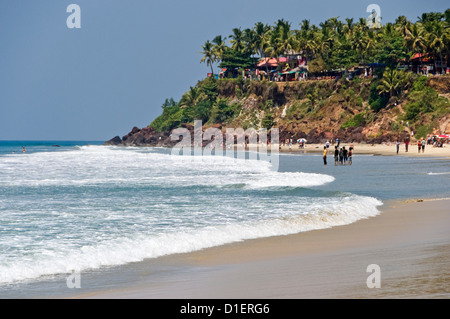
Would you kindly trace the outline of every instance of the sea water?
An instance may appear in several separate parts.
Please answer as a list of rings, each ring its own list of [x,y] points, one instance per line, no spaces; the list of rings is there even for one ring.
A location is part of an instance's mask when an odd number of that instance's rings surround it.
[[[450,197],[450,170],[448,160],[437,158],[413,158],[397,156],[355,155],[352,166],[323,165],[321,154],[279,154],[279,168],[275,170],[268,161],[220,156],[203,156],[199,161],[190,156],[172,155],[170,149],[102,146],[99,142],[49,142],[0,142],[0,297],[8,298],[52,295],[48,283],[57,283],[62,291],[66,282],[65,278],[72,272],[101,274],[134,263],[179,253],[186,253],[206,248],[249,239],[292,234],[312,230],[339,226],[378,215],[384,201],[392,199]]]

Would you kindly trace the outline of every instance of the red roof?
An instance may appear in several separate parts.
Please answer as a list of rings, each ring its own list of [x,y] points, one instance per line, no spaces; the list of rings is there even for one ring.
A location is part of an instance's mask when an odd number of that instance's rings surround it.
[[[276,58],[263,58],[258,64],[257,66],[259,67],[263,67],[267,65],[267,66],[276,67],[278,64],[278,62]],[[279,60],[280,63],[285,63],[287,60],[287,58],[285,57],[280,57]]]
[[[413,60],[422,58],[423,61],[427,61],[429,60],[429,56],[424,54],[418,53],[416,53],[412,58],[411,56],[411,60]]]

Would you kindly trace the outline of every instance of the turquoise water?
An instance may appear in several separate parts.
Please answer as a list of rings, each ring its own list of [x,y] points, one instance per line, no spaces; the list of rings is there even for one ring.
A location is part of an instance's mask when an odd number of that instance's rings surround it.
[[[84,274],[107,272],[129,264],[176,253],[196,251],[204,248],[248,239],[289,234],[310,230],[339,226],[377,215],[384,201],[393,199],[450,197],[450,163],[447,159],[431,158],[412,158],[397,156],[354,156],[353,166],[337,167],[329,165],[324,168],[321,155],[309,154],[302,155],[280,154],[278,170],[273,170],[269,162],[216,156],[205,156],[196,161],[190,156],[174,156],[168,149],[104,147],[101,142],[0,142],[0,297],[28,296],[36,294],[36,285],[43,288],[49,282],[62,284],[57,290],[65,291],[65,279],[73,269]],[[51,288],[47,287],[37,293],[45,295]]]

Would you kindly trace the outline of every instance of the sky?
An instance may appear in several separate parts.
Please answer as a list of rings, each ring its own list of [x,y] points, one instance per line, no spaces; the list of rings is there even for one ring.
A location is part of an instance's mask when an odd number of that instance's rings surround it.
[[[443,12],[450,7],[447,1],[427,0],[368,0],[316,0],[312,1],[294,0],[166,0],[162,1],[144,0],[0,0],[0,140],[47,140],[106,141],[117,135],[124,136],[135,126],[141,128],[150,124],[161,112],[161,106],[166,98],[174,98],[177,102],[185,92],[206,76],[210,69],[205,64],[201,64],[201,46],[208,40],[212,40],[216,35],[229,36],[235,27],[248,28],[260,21],[272,25],[279,19],[286,19],[295,29],[304,18],[317,25],[331,17],[360,19],[368,17],[367,5],[378,4],[381,10],[382,22],[394,22],[398,16],[404,15],[414,23],[423,12]],[[71,3],[80,7],[80,28],[68,28],[67,19],[72,13],[66,10]]]

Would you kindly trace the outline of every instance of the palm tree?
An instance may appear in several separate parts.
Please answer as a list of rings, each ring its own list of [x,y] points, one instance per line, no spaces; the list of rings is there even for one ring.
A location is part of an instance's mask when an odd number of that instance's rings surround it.
[[[376,47],[378,39],[377,34],[373,29],[368,29],[366,33],[365,34],[365,38],[366,46],[365,51],[367,56],[369,56],[373,53],[372,52]]]
[[[301,21],[300,25],[301,27],[301,31],[304,32],[308,32],[310,28],[310,20],[307,20],[305,19]]]
[[[283,20],[278,20],[276,28],[280,29],[279,30],[278,35],[279,37],[280,53],[286,57],[289,53],[293,51],[295,39],[293,36],[290,23],[281,19]]]
[[[255,41],[254,45],[256,50],[261,58],[266,58],[270,35],[270,26],[261,22],[257,22],[254,27],[255,37]],[[268,67],[266,63],[266,71],[268,74]]]
[[[251,56],[257,53],[258,53],[258,48],[256,44],[257,41],[256,36],[256,32],[252,29],[248,28],[244,30],[244,42],[246,45],[244,52],[250,55]]]
[[[368,28],[367,24],[367,20],[364,18],[359,18],[358,22],[356,24],[357,27],[364,31],[366,31]]]
[[[261,22],[257,22],[254,27],[255,37],[254,42],[255,40],[255,47],[258,53],[261,58],[265,57],[265,49],[267,48],[269,31],[270,31],[270,26]]]
[[[223,55],[225,51],[228,47],[226,46],[225,39],[220,35],[218,35],[212,40],[214,53],[216,57],[216,60],[220,61],[223,57]]]
[[[394,68],[392,69],[388,67],[384,72],[382,78],[377,87],[378,93],[388,93],[390,98],[391,98],[399,93],[400,89],[402,89],[406,83],[408,79],[406,72],[402,71],[398,71],[398,70]]]
[[[208,41],[207,40],[203,46],[202,44],[202,48],[203,50],[201,53],[203,56],[200,62],[201,63],[207,62],[206,63],[207,65],[211,67],[212,76],[214,79],[213,63],[216,62],[217,59],[214,48],[212,43]]]
[[[419,23],[415,23],[417,24],[411,24],[411,28],[406,30],[405,42],[407,47],[413,52],[416,53],[420,54],[420,59],[421,69],[422,67],[422,55],[426,46],[426,43],[423,29],[421,24]]]
[[[359,53],[360,56],[360,60],[364,66],[365,62],[365,56],[367,52],[367,38],[366,38],[361,30],[357,29],[353,35],[352,40],[352,45],[355,51]]]
[[[346,33],[351,35],[353,33],[354,27],[355,26],[353,22],[353,18],[349,19],[351,18],[347,18],[345,19],[346,21],[346,25],[344,27],[345,30],[344,30]]]
[[[442,52],[447,49],[448,50],[447,45],[450,39],[450,33],[448,28],[446,28],[444,21],[435,21],[431,23],[432,31],[426,35],[427,43],[429,43],[429,47],[437,54],[439,54],[441,66],[441,71],[442,73],[443,63]],[[435,68],[437,72],[436,63],[436,54],[435,56]]]
[[[413,24],[404,16],[400,16],[396,19],[395,24],[395,25],[397,29],[402,35],[404,37],[406,37],[407,34],[409,29],[411,28],[411,24]]]
[[[179,103],[181,108],[186,108],[196,106],[198,103],[206,98],[206,95],[197,87],[190,87],[190,90],[184,94],[183,95]]]
[[[232,45],[232,49],[241,52],[243,52],[245,48],[244,41],[244,35],[243,31],[239,28],[236,28],[232,29],[233,34],[229,36],[231,38],[230,42]]]

